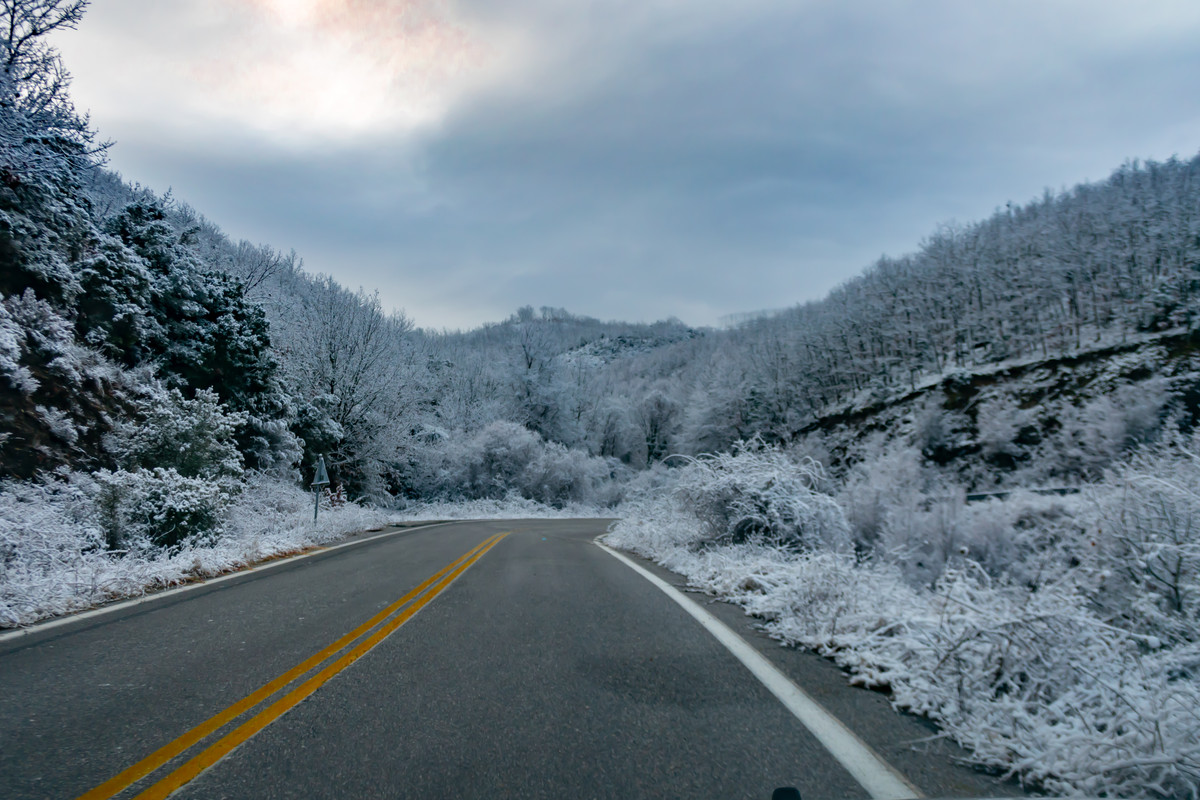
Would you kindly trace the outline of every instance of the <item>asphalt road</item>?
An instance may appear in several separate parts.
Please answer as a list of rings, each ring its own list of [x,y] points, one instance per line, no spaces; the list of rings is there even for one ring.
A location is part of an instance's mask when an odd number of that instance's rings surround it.
[[[775,786],[796,785],[807,800],[868,797],[865,791],[763,685],[699,624],[646,579],[591,542],[607,525],[602,520],[457,523],[399,533],[0,642],[0,798],[75,798],[93,790],[275,680],[282,685],[184,742],[187,747],[115,797],[169,791],[171,774],[188,775],[173,798],[769,798]],[[1016,789],[955,763],[956,754],[925,722],[893,712],[882,695],[849,687],[838,669],[814,656],[780,647],[758,633],[738,609],[716,602],[705,606],[836,716],[927,796],[1015,795]],[[501,532],[509,532],[448,584],[437,583],[389,618],[404,624],[344,646],[288,683],[286,673],[393,605],[443,569]],[[678,586],[680,578],[654,567],[655,573]]]

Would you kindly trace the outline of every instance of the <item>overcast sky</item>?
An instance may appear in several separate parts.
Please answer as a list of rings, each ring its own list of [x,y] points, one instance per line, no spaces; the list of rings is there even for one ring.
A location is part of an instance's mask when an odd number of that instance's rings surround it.
[[[370,290],[426,327],[468,327],[506,317],[521,305],[554,306],[601,318],[650,321],[674,315],[692,324],[716,324],[723,315],[817,299],[882,255],[909,252],[941,222],[977,220],[1008,201],[1025,202],[1044,190],[1102,178],[1128,158],[1192,157],[1200,148],[1200,3],[1109,0],[786,1],[710,0],[98,0],[76,30],[55,39],[74,78],[73,96],[103,137],[115,140],[110,166],[126,177],[189,203],[234,237],[299,251],[309,269]]]

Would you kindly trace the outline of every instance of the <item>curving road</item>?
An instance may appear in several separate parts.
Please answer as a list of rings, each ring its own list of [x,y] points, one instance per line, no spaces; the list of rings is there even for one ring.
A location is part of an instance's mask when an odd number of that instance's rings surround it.
[[[608,524],[601,520],[454,523],[394,532],[302,559],[0,640],[0,795],[6,798],[141,797],[224,798],[768,798],[776,786],[796,785],[807,800],[872,796],[791,712],[696,619],[644,576],[592,542]],[[738,609],[692,596],[846,726],[918,792],[931,796],[1013,795],[1016,789],[954,763],[955,754],[923,722],[891,711],[883,695],[848,687],[840,671],[816,656],[781,648],[755,631]],[[642,567],[677,586],[679,577],[642,563]]]

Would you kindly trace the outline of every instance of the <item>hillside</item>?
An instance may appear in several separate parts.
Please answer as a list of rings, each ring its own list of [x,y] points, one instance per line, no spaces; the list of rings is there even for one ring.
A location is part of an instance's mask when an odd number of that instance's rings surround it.
[[[741,603],[781,639],[834,656],[862,683],[890,690],[896,705],[933,717],[983,764],[1057,792],[1195,797],[1200,776],[1200,539],[1200,157],[1122,165],[1108,179],[1003,208],[979,223],[941,226],[908,256],[884,257],[822,299],[713,331],[672,319],[651,324],[602,321],[551,308],[522,307],[508,319],[467,331],[423,331],[373,293],[307,272],[298,254],[231,238],[192,207],[104,171],[104,146],[69,101],[67,76],[40,23],[11,6],[0,87],[0,625],[13,626],[293,552],[385,520],[385,511],[512,507],[624,517],[610,540],[687,574],[696,586]],[[333,483],[318,500],[319,524],[306,489],[321,458]],[[76,25],[85,4],[74,4],[57,25]],[[1022,490],[1072,489],[1062,497]]]
[[[915,445],[925,458],[973,492],[1027,486],[1072,486],[1101,478],[1105,469],[1125,453],[1166,433],[1193,430],[1200,412],[1200,342],[1195,331],[1180,329],[1131,337],[1127,342],[1072,353],[958,370],[887,399],[833,411],[795,431],[790,439],[801,449],[822,449],[826,465],[838,473],[862,460],[870,449],[905,443]]]

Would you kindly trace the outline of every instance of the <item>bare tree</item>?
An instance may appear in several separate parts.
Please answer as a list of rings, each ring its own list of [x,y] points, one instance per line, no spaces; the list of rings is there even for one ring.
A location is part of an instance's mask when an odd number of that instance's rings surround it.
[[[0,0],[0,165],[0,180],[11,187],[32,179],[47,178],[71,178],[101,160],[109,143],[97,143],[86,116],[77,113],[68,95],[70,77],[58,53],[46,40],[47,35],[57,30],[76,28],[89,4],[86,0]]]

